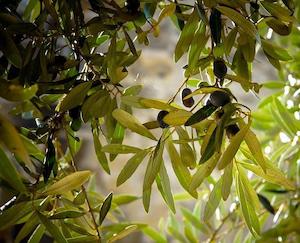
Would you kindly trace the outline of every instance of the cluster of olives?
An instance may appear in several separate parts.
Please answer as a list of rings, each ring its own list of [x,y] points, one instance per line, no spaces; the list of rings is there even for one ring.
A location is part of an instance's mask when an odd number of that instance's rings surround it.
[[[72,119],[70,126],[73,131],[78,131],[81,127],[82,123],[81,116],[81,106],[78,106],[69,110],[69,115]]]

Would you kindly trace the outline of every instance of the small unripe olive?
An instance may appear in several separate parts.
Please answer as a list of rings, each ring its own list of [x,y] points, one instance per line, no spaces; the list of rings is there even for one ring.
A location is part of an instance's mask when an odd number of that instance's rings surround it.
[[[182,90],[182,101],[184,105],[184,106],[188,107],[192,107],[194,104],[195,103],[193,97],[187,98],[189,99],[184,99],[184,98],[192,93],[192,91],[188,88],[186,88]]]
[[[159,124],[159,126],[162,128],[166,128],[170,126],[164,122],[163,119],[169,112],[164,110],[163,110],[159,112],[157,116],[157,120]]]
[[[223,59],[218,59],[214,61],[213,66],[213,71],[215,76],[220,79],[221,79],[222,81],[227,73],[227,67]]]
[[[233,124],[226,127],[226,133],[229,138],[233,136],[239,132],[240,130],[237,124]]]
[[[73,131],[78,131],[81,127],[82,122],[80,118],[76,119],[72,120],[72,121],[70,126]]]
[[[220,91],[215,91],[210,95],[210,99],[209,99],[214,106],[217,107],[223,106],[230,102],[230,97],[226,92]]]

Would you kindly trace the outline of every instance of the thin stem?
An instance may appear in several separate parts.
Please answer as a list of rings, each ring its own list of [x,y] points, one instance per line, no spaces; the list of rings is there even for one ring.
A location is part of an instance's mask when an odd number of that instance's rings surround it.
[[[174,97],[170,98],[168,102],[169,104],[173,102],[178,94],[182,88],[186,83],[189,79],[189,75],[184,81],[180,87],[179,87],[177,91],[173,96]]]

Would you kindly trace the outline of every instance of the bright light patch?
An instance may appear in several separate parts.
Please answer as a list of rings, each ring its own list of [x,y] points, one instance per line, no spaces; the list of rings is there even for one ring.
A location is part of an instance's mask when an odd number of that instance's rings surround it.
[[[211,184],[209,185],[210,191],[212,191],[214,187],[213,184]]]
[[[280,236],[279,235],[278,240],[279,242],[283,242],[283,238]]]
[[[236,203],[231,203],[229,210],[231,212],[233,212],[234,211],[236,207]]]
[[[272,150],[270,146],[266,146],[268,147],[265,147],[264,151],[266,154],[270,154]]]
[[[288,76],[288,78],[289,82],[291,86],[292,86],[296,85],[297,81],[290,73]]]
[[[221,217],[220,210],[218,207],[216,210],[216,218],[217,220],[221,220]]]
[[[267,39],[271,39],[272,37],[273,31],[270,27],[268,30],[267,37]]]
[[[282,143],[287,143],[291,141],[291,140],[285,133],[281,132],[280,132],[279,137],[280,135],[280,139]]]
[[[298,111],[297,110],[294,114],[295,118],[298,120],[300,120],[300,112]]]
[[[253,175],[254,174],[250,171],[248,171],[247,174],[248,179],[251,179]]]
[[[291,100],[287,100],[287,108],[289,109],[293,107],[294,106],[294,102]]]
[[[289,94],[290,88],[289,86],[285,86],[284,89],[284,94],[287,95]]]
[[[298,142],[299,138],[300,137],[296,136],[293,138],[292,145],[292,146],[296,146],[297,142]]]

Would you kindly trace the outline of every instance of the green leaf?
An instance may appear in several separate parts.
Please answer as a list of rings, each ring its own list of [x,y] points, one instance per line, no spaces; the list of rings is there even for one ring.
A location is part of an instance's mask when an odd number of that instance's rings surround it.
[[[122,184],[131,177],[143,160],[149,152],[149,150],[144,150],[137,152],[133,157],[128,160],[126,164],[121,171],[117,179],[117,186],[119,186]]]
[[[221,13],[225,15],[233,21],[240,27],[242,28],[245,33],[254,39],[258,39],[259,38],[255,25],[251,22],[245,18],[245,17],[235,10],[231,8],[223,6],[216,6],[216,9],[220,11]]]
[[[66,240],[61,232],[57,226],[53,223],[45,216],[38,212],[37,213],[37,214],[41,222],[45,227],[46,229],[51,235],[58,243],[67,243],[67,240]]]
[[[144,178],[143,187],[143,202],[145,210],[148,211],[149,209],[149,204],[151,192],[151,188],[154,181],[156,177],[159,172],[162,162],[162,157],[164,148],[164,144],[160,139],[155,149],[154,154],[150,157],[146,170]]]
[[[115,233],[112,237],[108,239],[108,243],[114,242],[123,238],[127,236],[132,233],[138,229],[138,226],[136,225],[132,225],[125,227],[121,232]]]
[[[275,59],[277,59],[281,61],[287,61],[292,60],[292,58],[287,51],[287,50],[279,46],[278,46],[271,42],[267,40],[263,40],[261,41],[262,45],[263,51],[270,56]]]
[[[16,129],[10,122],[10,121],[0,114],[0,140],[8,149],[11,152],[29,168],[33,171],[34,171],[33,166],[28,153]]]
[[[226,55],[229,56],[232,49],[234,45],[236,37],[238,32],[238,28],[236,27],[234,27],[229,33],[225,39],[224,42],[224,50]]]
[[[158,20],[157,22],[159,23],[165,18],[174,14],[176,8],[176,4],[172,3],[169,4],[164,7],[159,15]]]
[[[5,80],[0,78],[0,97],[1,97],[9,101],[18,102],[28,100],[35,96],[35,95],[38,90],[38,85],[36,84],[33,85],[28,87],[24,87],[21,85],[17,84],[13,84]]]
[[[26,137],[21,134],[20,133],[20,137],[25,147],[29,154],[35,158],[39,159],[41,162],[44,159],[45,155],[43,151],[39,148],[37,144],[35,144],[35,142]]]
[[[166,102],[161,100],[151,99],[144,98],[140,98],[139,102],[140,102],[141,105],[147,108],[152,108],[162,110],[168,110],[166,111],[173,110],[177,109]]]
[[[0,46],[0,50],[2,51],[4,55],[15,67],[20,68],[22,67],[22,58],[20,53],[14,41],[9,35],[7,31],[0,31],[0,40],[1,38]]]
[[[49,217],[49,219],[60,219],[73,218],[77,218],[82,216],[85,215],[85,212],[81,211],[69,210],[62,210],[64,211],[59,211]]]
[[[191,213],[191,211],[185,208],[181,208],[181,211],[185,219],[189,222],[197,229],[204,233],[206,235],[210,235],[210,231],[208,226],[204,223],[202,223],[200,219],[198,217]]]
[[[248,131],[250,127],[251,123],[250,121],[249,123],[242,128],[241,129],[238,133],[231,138],[230,143],[222,155],[222,156],[218,165],[218,169],[220,170],[225,168],[229,163],[231,163],[238,150]]]
[[[102,152],[110,153],[115,154],[120,154],[137,153],[141,151],[141,149],[139,148],[127,145],[119,144],[109,144],[102,147]]]
[[[81,186],[88,180],[91,174],[91,172],[86,170],[87,171],[78,171],[68,175],[64,177],[47,188],[43,193],[49,195],[57,195],[66,193],[80,187]]]
[[[221,194],[224,201],[226,201],[228,198],[230,194],[231,187],[233,179],[233,173],[232,168],[233,170],[233,165],[231,162],[229,165],[225,167],[224,172],[222,176],[222,181]]]
[[[181,158],[176,149],[173,143],[169,140],[167,144],[167,149],[169,154],[173,169],[177,178],[179,182],[185,190],[195,198],[198,198],[197,191],[188,189],[192,178],[190,173],[186,166],[182,163]]]
[[[17,235],[14,242],[17,243],[18,243],[31,233],[36,227],[39,223],[39,221],[37,215],[34,213],[26,222],[22,228]]]
[[[99,133],[98,135],[97,129],[93,129],[93,137],[94,147],[98,161],[102,167],[105,171],[106,173],[110,174],[110,170],[107,158],[105,154],[102,150],[102,145],[99,138]]]
[[[255,174],[272,183],[283,186],[285,188],[290,190],[294,190],[295,188],[295,186],[293,182],[286,178],[286,177],[282,171],[281,171],[274,165],[272,163],[268,161],[266,161],[266,172],[264,172],[261,168],[261,167],[251,164],[246,163],[242,163],[242,166],[247,169],[251,171]]]
[[[183,143],[179,145],[180,149],[180,154],[182,163],[186,166],[191,168],[195,168],[196,164],[196,159],[195,154],[193,150],[188,143]],[[189,138],[189,136],[187,132],[181,127],[176,127],[176,131],[179,137],[179,139],[184,140],[188,140]]]
[[[171,126],[179,126],[184,125],[186,121],[190,118],[193,113],[185,110],[173,110],[175,111],[170,111],[163,119],[163,121],[167,124]]]
[[[204,106],[195,113],[185,122],[185,126],[190,126],[194,124],[198,123],[207,118],[218,108],[212,105],[207,105],[205,106]]]
[[[190,186],[190,190],[194,190],[198,188],[202,183],[204,179],[210,175],[216,166],[217,163],[220,157],[220,153],[215,153],[212,157],[198,168],[196,173],[193,175]]]
[[[115,204],[119,206],[122,205],[128,204],[137,200],[141,198],[136,196],[130,195],[115,195],[113,198],[113,204]]]
[[[216,210],[220,202],[221,198],[221,192],[222,180],[220,179],[214,186],[214,187],[205,206],[203,218],[204,221],[206,221],[210,219]]]
[[[175,50],[175,62],[177,62],[183,55],[188,49],[192,41],[198,25],[199,18],[198,14],[196,10],[194,10],[192,14],[191,14],[182,31],[179,39],[176,45]]]
[[[239,173],[237,173],[236,176],[236,184],[237,192],[239,199],[241,207],[242,212],[247,226],[250,231],[255,238],[258,238],[260,233],[260,227],[258,218],[255,212],[254,206],[253,205],[247,198],[245,191],[245,188],[240,178]]]
[[[264,156],[262,151],[262,147],[256,135],[249,129],[245,136],[245,141],[248,147],[256,161],[261,168],[265,171],[266,169],[266,164]],[[241,127],[247,126],[246,125],[242,119],[239,123]]]
[[[101,207],[99,215],[99,225],[103,225],[102,224],[105,218],[111,207],[111,205],[113,197],[113,193],[110,193],[105,199]]]
[[[148,226],[142,229],[142,230],[144,234],[151,238],[154,242],[159,243],[166,243],[168,242],[163,234],[157,231],[153,228],[150,226]]]
[[[141,135],[149,138],[155,140],[157,140],[151,132],[144,126],[133,116],[127,112],[123,110],[119,109],[115,109],[112,114],[115,119],[123,126],[131,130],[132,131],[137,133]]]
[[[0,178],[4,179],[6,182],[19,192],[22,193],[26,193],[27,191],[26,187],[25,187],[19,174],[16,169],[6,155],[4,151],[3,151],[0,146],[0,169],[1,167],[0,174]]]
[[[41,224],[39,225],[38,225],[34,231],[31,236],[28,240],[28,243],[38,243],[40,242],[45,231],[45,226]]]
[[[278,4],[265,1],[262,1],[261,3],[264,8],[273,16],[276,17],[281,20],[287,22],[293,22],[295,19],[292,15],[291,11],[283,7]]]
[[[85,98],[87,93],[91,87],[92,83],[93,82],[84,82],[71,89],[70,93],[67,94],[63,99],[60,104],[59,111],[61,112],[65,112],[82,104]]]
[[[175,215],[176,211],[173,196],[171,190],[170,182],[169,177],[167,173],[167,171],[164,165],[164,163],[162,163],[160,167],[160,169],[159,173],[156,178],[156,182],[159,190],[164,199],[168,206]]]

